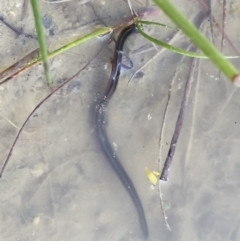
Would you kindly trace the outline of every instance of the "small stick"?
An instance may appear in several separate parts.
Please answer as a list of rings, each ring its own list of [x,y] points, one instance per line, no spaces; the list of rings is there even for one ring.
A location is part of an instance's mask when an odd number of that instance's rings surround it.
[[[23,21],[27,13],[28,8],[28,4],[29,0],[24,0],[23,3],[21,17],[21,21]]]
[[[214,45],[214,41],[213,26],[212,11],[212,0],[210,0],[209,7],[209,15],[210,29],[212,37],[212,42]]]
[[[18,30],[17,28],[13,26],[9,23],[1,16],[0,17],[0,21],[6,26],[10,29],[16,34],[19,36],[20,35],[22,35],[28,38],[34,39],[37,40],[37,37],[33,35],[29,34],[23,33],[22,29]]]
[[[213,45],[214,43],[213,28],[213,23],[212,8],[212,0],[209,1],[209,7],[207,6],[203,0],[198,0],[201,5],[205,8],[205,10],[209,16],[210,29],[212,41]]]
[[[192,63],[189,75],[185,86],[184,93],[180,109],[178,117],[173,135],[171,142],[169,151],[166,159],[164,165],[162,172],[160,176],[160,180],[164,181],[168,181],[169,171],[175,151],[178,138],[180,134],[184,117],[185,113],[186,107],[188,103],[190,93],[193,80],[193,75],[195,70],[196,62],[196,58],[194,58]]]
[[[224,35],[229,44],[232,48],[238,55],[239,56],[240,56],[240,52],[238,50],[233,44],[232,42],[226,34]],[[222,34],[224,31],[221,26],[220,26],[212,14],[212,19],[214,23],[215,23],[217,27],[220,31]],[[208,12],[209,10],[209,9],[205,3],[203,2],[205,1],[200,0],[199,1],[202,5],[205,11]]]
[[[223,47],[225,40],[225,32],[226,18],[226,0],[223,0],[223,13],[222,17],[223,17],[222,23],[222,27],[223,33],[222,31],[221,46],[221,52],[223,52]]]
[[[22,32],[10,24],[1,16],[0,17],[0,21],[6,26],[14,32],[15,34],[20,35],[21,33]]]
[[[162,123],[160,130],[159,139],[159,154],[158,158],[159,166],[159,171],[160,169],[161,164],[162,148],[163,132],[164,132],[167,115],[168,110],[169,106],[169,104],[171,97],[172,88],[175,82],[175,80],[177,76],[177,68],[176,70],[173,77],[170,85],[168,91],[168,95],[167,100],[163,114],[163,118]],[[167,220],[167,216],[165,210],[163,202],[163,195],[160,180],[159,183],[159,192],[160,204],[164,219],[165,223],[166,226],[169,231],[172,231],[170,226]],[[180,63],[181,65],[181,62]]]
[[[33,58],[36,58],[39,54],[39,49],[35,49],[35,50],[31,52],[20,60],[0,73],[0,80],[5,78],[11,75],[16,75],[20,70],[25,68]],[[1,85],[4,82],[0,82]]]
[[[223,6],[222,21],[222,31],[223,29],[222,34],[221,41],[221,45],[220,50],[222,54],[223,52],[223,51],[225,40],[225,33],[226,17],[226,0],[223,0]],[[219,69],[218,79],[220,79],[221,75],[221,71]]]

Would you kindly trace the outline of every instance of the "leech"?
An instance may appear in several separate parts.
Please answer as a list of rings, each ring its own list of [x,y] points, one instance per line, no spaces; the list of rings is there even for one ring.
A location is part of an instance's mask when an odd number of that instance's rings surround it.
[[[106,132],[105,125],[106,120],[105,115],[108,104],[110,100],[116,89],[121,71],[122,63],[123,52],[122,52],[125,41],[131,34],[138,32],[136,26],[133,24],[123,29],[119,36],[117,40],[115,49],[114,54],[112,70],[109,82],[107,86],[106,90],[101,99],[100,102],[96,108],[96,126],[98,139],[102,150],[107,159],[113,168],[119,179],[122,183],[126,190],[130,196],[137,211],[142,231],[145,238],[149,237],[148,236],[148,229],[144,211],[142,205],[141,201],[135,188],[130,178],[124,169],[119,159],[112,146],[108,136]]]

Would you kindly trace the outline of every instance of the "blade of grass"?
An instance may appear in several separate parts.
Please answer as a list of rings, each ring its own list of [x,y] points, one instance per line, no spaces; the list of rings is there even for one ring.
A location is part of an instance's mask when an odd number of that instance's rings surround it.
[[[137,19],[136,22],[140,24],[153,25],[161,26],[167,28],[173,29],[177,31],[179,30],[175,28],[167,25],[152,21],[147,21],[139,19]]]
[[[47,59],[48,61],[48,55],[46,43],[44,33],[40,11],[38,3],[38,0],[31,0],[31,2],[33,13],[34,16],[36,29],[39,43],[41,59],[42,59],[44,70],[47,82],[47,84],[50,86],[52,84],[49,73],[48,64]]]
[[[221,26],[217,21],[213,15],[210,13],[212,12],[211,5],[210,3],[209,8],[203,0],[199,0],[200,4],[202,5],[205,12],[211,14],[211,16],[210,20],[212,21],[212,25],[213,23],[219,30],[223,35],[223,33],[224,31]],[[225,38],[228,43],[236,53],[240,56],[240,51],[235,47],[233,43],[230,39],[226,33],[224,33]],[[211,22],[210,23],[211,25]]]
[[[156,44],[161,46],[162,47],[174,52],[187,56],[191,57],[200,58],[204,58],[204,59],[208,58],[207,56],[200,54],[199,54],[192,52],[187,51],[173,46],[159,40],[152,37],[147,34],[142,30],[140,25],[138,24],[137,23],[137,27],[140,34],[147,39],[152,42]]]
[[[169,0],[153,0],[171,20],[184,32],[199,49],[201,49],[204,54],[208,56],[211,61],[225,74],[225,76],[233,82],[238,82],[240,78],[237,69],[227,60],[224,57],[206,38],[203,34],[199,32],[195,26],[190,22],[187,19],[187,18],[180,13]]]
[[[110,33],[114,30],[113,29],[112,27],[103,27],[105,28],[98,29],[91,33],[79,38],[72,42],[63,46],[56,50],[48,54],[48,57],[49,59],[54,57],[62,53],[87,41],[92,39],[93,38]],[[36,64],[42,62],[40,56],[38,56],[30,61],[29,60],[29,64]]]
[[[93,32],[82,37],[58,49],[48,54],[48,59],[50,59],[70,49],[91,39],[102,35],[107,34],[113,31],[113,28],[111,27],[103,27],[105,28],[98,29]],[[18,68],[18,70],[13,73],[11,73],[9,77],[5,78],[1,83],[0,81],[0,85],[4,83],[13,78],[24,71],[42,62],[41,56],[37,55],[30,60],[27,57],[27,64],[26,61],[23,63],[22,64],[23,68]],[[13,65],[6,70],[1,73],[0,76],[0,77],[4,76],[3,77],[7,75],[7,71],[10,71],[16,64]],[[34,53],[37,53],[37,51],[34,51]]]
[[[208,56],[201,54],[196,53],[175,47],[157,39],[152,37],[147,34],[141,29],[141,25],[138,23],[144,23],[148,25],[158,25],[162,26],[162,24],[156,24],[154,21],[153,23],[144,21],[137,21],[137,27],[140,34],[147,39],[152,42],[171,51],[184,55],[190,57],[200,58],[204,59],[208,59]],[[240,56],[224,56],[224,58],[229,59],[240,58]]]

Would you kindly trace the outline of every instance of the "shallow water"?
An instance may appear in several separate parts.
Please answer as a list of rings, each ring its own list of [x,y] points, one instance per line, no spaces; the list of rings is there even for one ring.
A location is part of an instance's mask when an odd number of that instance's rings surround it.
[[[107,129],[109,137],[122,164],[134,183],[144,208],[149,230],[149,240],[205,240],[239,240],[238,192],[240,180],[238,159],[239,155],[239,104],[238,91],[222,74],[219,79],[219,72],[207,59],[198,62],[185,119],[170,172],[170,180],[162,186],[163,198],[167,219],[172,231],[167,230],[160,206],[158,188],[151,185],[146,176],[144,168],[158,171],[159,135],[170,82],[174,80],[164,134],[162,160],[166,156],[178,113],[185,84],[192,60],[170,52],[157,50],[139,35],[129,37],[125,48],[134,63],[134,69],[124,70],[117,89],[107,109],[108,118]],[[107,45],[108,39],[96,39],[77,47],[49,61],[51,77],[55,87],[72,76],[104,46],[103,50],[87,69],[83,71],[66,86],[55,94],[39,108],[27,124],[16,145],[4,175],[0,182],[0,240],[87,240],[143,240],[137,214],[129,196],[103,154],[97,141],[93,117],[97,100],[103,92],[110,75],[114,44]],[[128,8],[124,1],[95,1],[82,5],[80,1],[51,4],[40,2],[49,49],[53,50],[91,31],[100,24],[114,25],[122,22],[130,16]],[[18,131],[24,121],[32,110],[49,92],[43,73],[42,66],[36,66],[0,87],[0,134],[1,138],[0,159],[3,164]],[[1,45],[0,50],[0,72],[36,48],[38,44],[36,39],[17,34],[0,22]],[[2,1],[0,8],[3,18],[18,29],[23,29],[23,33],[35,35],[34,26],[30,5],[22,17],[22,1],[18,0]],[[198,2],[182,0],[177,3],[180,9],[210,38],[210,26]],[[237,1],[232,1],[227,4],[226,34],[239,49],[237,25],[240,12]],[[189,41],[182,35],[171,30],[146,27],[146,31],[165,41],[174,38],[173,45],[184,48],[189,48]],[[171,25],[168,19],[159,12],[146,18]],[[213,3],[213,15],[221,23],[222,5]],[[221,34],[214,25],[214,41],[216,46],[220,47]],[[237,55],[226,42],[223,51],[225,55]],[[137,10],[146,7],[146,1],[135,1],[134,5]],[[130,77],[142,68],[128,84]],[[234,65],[239,66],[239,60],[233,60]]]

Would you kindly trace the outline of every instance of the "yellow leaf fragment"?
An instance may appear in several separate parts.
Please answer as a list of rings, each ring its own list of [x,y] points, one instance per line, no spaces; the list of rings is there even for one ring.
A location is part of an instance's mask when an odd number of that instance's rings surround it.
[[[154,185],[156,185],[158,181],[159,177],[160,173],[159,175],[159,172],[153,171],[154,172],[150,171],[146,166],[145,171],[147,176],[150,182]]]
[[[159,177],[160,175],[160,173],[156,171],[153,171],[153,174]]]

